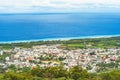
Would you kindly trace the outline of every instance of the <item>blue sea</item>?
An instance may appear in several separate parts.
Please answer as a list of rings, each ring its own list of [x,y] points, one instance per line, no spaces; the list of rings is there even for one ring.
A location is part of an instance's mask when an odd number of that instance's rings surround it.
[[[40,14],[0,14],[0,42],[20,42],[25,41],[44,40],[48,40],[61,39],[86,38],[104,36],[119,36],[120,34],[120,14],[114,13],[44,13]]]

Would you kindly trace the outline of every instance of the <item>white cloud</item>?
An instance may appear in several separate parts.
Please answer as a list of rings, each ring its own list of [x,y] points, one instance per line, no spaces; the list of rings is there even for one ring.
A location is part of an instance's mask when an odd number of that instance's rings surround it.
[[[103,11],[101,10],[105,11],[103,10],[120,10],[120,0],[0,0],[0,12],[52,12],[52,11],[56,12],[59,11],[57,12],[61,11],[65,12],[66,11],[84,11],[99,10]]]

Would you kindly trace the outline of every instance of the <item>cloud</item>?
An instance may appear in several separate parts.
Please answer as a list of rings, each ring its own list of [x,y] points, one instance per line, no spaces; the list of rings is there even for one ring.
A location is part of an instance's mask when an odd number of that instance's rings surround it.
[[[101,10],[99,11],[112,10],[110,11],[115,10],[119,10],[120,8],[120,0],[0,0],[0,12],[64,12],[71,11],[69,12],[89,11],[96,11],[97,9],[97,11]]]

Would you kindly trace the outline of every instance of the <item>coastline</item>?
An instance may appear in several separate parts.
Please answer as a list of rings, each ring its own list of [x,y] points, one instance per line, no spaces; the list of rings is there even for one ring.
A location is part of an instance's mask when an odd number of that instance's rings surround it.
[[[54,41],[58,40],[62,41],[66,40],[79,39],[84,39],[97,38],[107,38],[116,37],[120,37],[120,35],[95,35],[91,36],[86,36],[76,37],[72,37],[58,38],[51,38],[37,39],[26,40],[22,40],[10,41],[2,41],[4,42],[0,41],[0,44],[6,44],[19,43],[23,43],[32,42],[45,41]]]

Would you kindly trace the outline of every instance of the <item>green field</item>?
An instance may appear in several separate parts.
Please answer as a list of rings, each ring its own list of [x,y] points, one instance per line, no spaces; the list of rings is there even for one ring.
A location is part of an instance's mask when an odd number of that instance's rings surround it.
[[[48,45],[57,44],[61,44],[61,46],[64,46],[69,49],[84,48],[116,48],[120,47],[120,37],[113,37],[109,38],[97,38],[83,39],[75,39],[69,40],[65,41],[67,40],[63,41],[59,40],[49,41],[43,41],[29,42],[16,43],[12,43],[0,44],[0,49],[13,49],[15,47],[28,48],[32,48],[32,46],[40,45],[44,45],[44,44]]]

